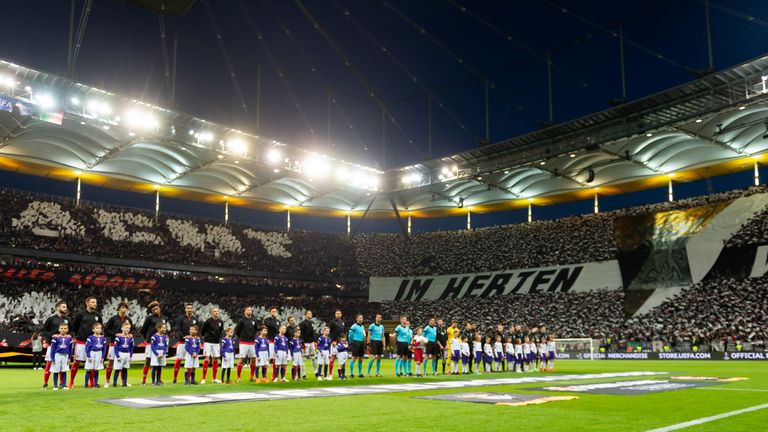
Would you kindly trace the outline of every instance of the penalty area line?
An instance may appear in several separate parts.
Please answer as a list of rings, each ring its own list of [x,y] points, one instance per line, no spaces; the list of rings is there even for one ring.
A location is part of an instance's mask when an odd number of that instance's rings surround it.
[[[646,432],[665,432],[677,430],[699,425],[702,424],[745,413],[756,411],[768,408],[768,403],[765,404],[757,405],[738,410],[728,412],[716,415],[697,419],[660,428],[650,430]]]

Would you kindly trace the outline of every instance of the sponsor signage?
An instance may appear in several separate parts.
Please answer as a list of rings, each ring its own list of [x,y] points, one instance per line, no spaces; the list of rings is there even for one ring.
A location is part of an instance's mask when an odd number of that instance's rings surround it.
[[[579,292],[599,290],[614,290],[622,288],[622,280],[617,260],[599,262],[483,273],[433,276],[397,277],[370,277],[369,302],[415,300],[437,300],[449,298],[488,297],[516,294],[555,292]]]
[[[464,389],[487,386],[522,384],[530,384],[542,382],[558,382],[578,380],[588,380],[622,378],[664,375],[668,372],[656,372],[639,371],[611,373],[556,375],[531,377],[457,380],[417,383],[366,385],[324,387],[300,389],[285,389],[269,391],[263,391],[165,396],[131,397],[127,398],[101,399],[100,402],[131,408],[153,408],[231,402],[295,399],[369,394],[454,389]]]
[[[768,360],[768,352],[632,352],[604,353],[596,352],[591,354],[587,352],[580,352],[566,351],[556,353],[556,358],[560,360],[588,360],[592,359],[597,360],[753,360],[757,361],[762,360]]]
[[[545,395],[527,394],[516,394],[488,392],[465,392],[461,393],[443,394],[423,396],[414,396],[414,398],[421,399],[463,402],[481,403],[510,406],[520,406],[565,400],[577,399],[577,397],[570,396],[562,397],[554,397]]]
[[[525,388],[529,390],[593,394],[626,395],[638,395],[674,391],[723,384],[717,381],[687,381],[687,382],[664,380],[633,380],[631,381],[607,382],[599,383],[579,384],[551,386],[531,388]]]

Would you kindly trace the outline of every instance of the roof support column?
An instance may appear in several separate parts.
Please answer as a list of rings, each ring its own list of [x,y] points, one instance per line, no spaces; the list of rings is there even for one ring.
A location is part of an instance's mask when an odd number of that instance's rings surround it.
[[[594,205],[593,209],[595,214],[599,213],[599,207],[598,196],[597,192],[595,192],[594,197]]]
[[[754,185],[759,187],[760,183],[759,165],[758,161],[755,161],[754,164]]]
[[[527,218],[529,224],[530,223],[532,222],[532,206],[530,202],[528,204],[528,214]]]
[[[410,212],[408,213],[407,224],[407,231],[408,237],[410,237],[412,233],[412,216]]]
[[[159,216],[160,206],[160,191],[159,186],[156,191],[155,210],[155,221],[157,221]]]
[[[471,230],[471,211],[468,210],[467,213],[467,221],[466,226],[467,230]]]
[[[291,214],[290,210],[291,209],[287,210],[286,225],[286,231],[289,232],[290,232],[291,228]]]
[[[669,178],[668,181],[668,200],[669,202],[673,202],[674,200],[673,183],[671,178]]]
[[[81,176],[77,176],[76,196],[75,205],[79,207],[81,199]]]
[[[229,204],[228,200],[225,200],[224,219],[225,225],[228,225],[229,215]]]
[[[351,211],[349,212],[347,212],[346,223],[347,221],[347,238],[349,239],[351,235]]]

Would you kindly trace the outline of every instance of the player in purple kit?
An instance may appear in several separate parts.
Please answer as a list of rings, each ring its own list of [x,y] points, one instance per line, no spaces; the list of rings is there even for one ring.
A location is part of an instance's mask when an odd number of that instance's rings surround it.
[[[234,329],[230,327],[225,330],[225,336],[221,339],[220,346],[220,350],[222,362],[221,383],[232,384],[231,376],[231,371],[234,366],[235,359],[234,352],[234,341],[233,337],[234,333]]]
[[[189,335],[184,338],[185,357],[184,361],[185,375],[185,385],[198,385],[195,375],[195,371],[199,366],[200,339],[197,335],[198,328],[195,324],[189,327]]]
[[[269,353],[269,345],[268,330],[266,326],[262,326],[260,329],[260,334],[255,341],[255,349],[258,362],[257,366],[261,369],[262,375],[261,379],[258,378],[258,371],[256,378],[250,379],[258,383],[268,383],[267,374],[267,368],[270,362]]]
[[[92,333],[92,325],[97,322],[101,323],[103,320],[99,312],[96,311],[97,305],[97,299],[92,296],[85,299],[86,309],[77,314],[73,322],[73,334],[75,341],[75,349],[74,360],[71,365],[70,374],[69,388],[73,387],[75,378],[81,362],[86,362],[85,346],[87,337]],[[86,375],[85,382],[85,386],[88,387],[88,378]]]
[[[274,349],[275,353],[274,364],[280,377],[274,377],[272,382],[286,382],[285,376],[288,359],[288,339],[285,334],[286,330],[286,326],[282,324],[279,328],[279,333],[274,339]]]
[[[107,353],[106,372],[106,380],[105,387],[108,387],[110,380],[114,364],[114,340],[116,335],[121,332],[122,326],[125,322],[131,323],[131,329],[133,326],[133,322],[127,315],[128,305],[124,302],[118,303],[118,313],[110,318],[104,325],[104,334],[109,344],[109,348]]]
[[[346,363],[349,356],[349,347],[347,341],[346,336],[342,334],[339,338],[336,344],[336,360],[338,364],[338,376],[340,380],[346,380]]]
[[[142,385],[145,385],[148,373],[150,368],[152,355],[151,346],[151,337],[156,331],[159,324],[165,324],[167,329],[171,325],[167,318],[161,312],[160,304],[156,301],[151,301],[147,307],[149,314],[146,318],[143,324],[140,332],[145,342],[145,361],[142,373]]]
[[[104,360],[107,356],[108,344],[106,339],[102,334],[102,324],[97,322],[92,325],[93,334],[87,337],[85,349],[86,354],[85,369],[87,377],[87,383],[86,387],[99,387],[99,370],[104,369]]]
[[[174,324],[174,329],[177,340],[176,345],[176,359],[174,364],[173,377],[173,384],[177,384],[177,377],[181,367],[181,362],[186,358],[186,354],[184,350],[185,345],[184,338],[189,335],[189,330],[191,326],[198,324],[198,320],[194,314],[194,306],[190,303],[185,303],[185,314],[177,318],[176,322]]]
[[[59,380],[61,383],[61,388],[65,390],[69,390],[66,384],[67,378],[67,371],[69,362],[73,354],[73,341],[72,337],[68,335],[68,324],[62,322],[58,328],[58,332],[51,336],[51,351],[52,365],[49,371],[54,374],[54,383],[53,390],[58,390],[59,386]]]
[[[167,362],[168,344],[169,340],[166,334],[167,329],[167,325],[163,323],[159,323],[156,328],[158,332],[150,338],[150,349],[151,355],[150,364],[152,368],[152,385],[164,385],[162,378],[162,370]]]
[[[131,357],[133,353],[134,341],[133,336],[130,332],[131,328],[130,322],[124,321],[121,327],[121,333],[115,335],[114,342],[114,352],[113,365],[114,369],[113,386],[117,386],[118,375],[121,375],[123,388],[131,386],[127,382],[127,374],[130,367]],[[109,385],[108,382],[105,387]]]
[[[63,301],[58,301],[55,306],[55,313],[46,319],[41,330],[41,335],[44,341],[44,344],[48,344],[46,351],[45,357],[44,380],[43,389],[47,389],[50,376],[50,369],[54,360],[52,355],[51,342],[53,335],[58,333],[60,324],[69,324],[69,319],[66,317],[67,313],[67,303]]]
[[[318,339],[317,343],[318,357],[318,367],[316,375],[319,380],[327,379],[330,360],[331,340],[329,336],[331,330],[327,327],[323,327],[322,334]]]
[[[296,327],[293,333],[293,337],[289,341],[289,350],[291,355],[292,365],[292,380],[295,381],[302,379],[301,368],[303,367],[304,361],[302,354],[304,345],[301,337],[301,332],[300,328]]]

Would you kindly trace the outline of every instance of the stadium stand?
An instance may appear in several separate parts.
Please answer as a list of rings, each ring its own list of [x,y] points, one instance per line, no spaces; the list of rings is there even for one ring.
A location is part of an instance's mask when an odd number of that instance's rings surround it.
[[[0,189],[3,206],[0,229],[1,243],[20,248],[78,253],[99,257],[142,258],[158,262],[199,263],[284,272],[288,275],[332,275],[395,276],[464,273],[573,263],[617,258],[612,221],[621,216],[694,207],[767,191],[765,185],[693,198],[564,219],[473,230],[416,234],[409,242],[393,234],[364,234],[350,242],[340,235],[301,231],[290,233],[163,215],[156,221],[151,213],[121,208],[89,205],[75,207],[70,201]],[[120,274],[124,272],[150,277],[209,283],[207,292],[177,286],[160,288],[150,291],[4,279],[0,284],[0,332],[29,333],[49,314],[56,299],[64,298],[77,310],[87,295],[98,295],[105,316],[123,299],[131,304],[131,314],[139,319],[147,312],[142,308],[152,299],[159,299],[166,314],[177,315],[185,301],[194,300],[197,310],[206,311],[217,304],[229,319],[237,318],[245,305],[259,305],[258,311],[266,316],[265,305],[278,305],[282,314],[300,314],[309,307],[322,319],[329,320],[334,308],[340,307],[348,316],[361,311],[369,321],[375,312],[382,311],[387,319],[405,312],[419,326],[430,316],[477,322],[482,330],[498,325],[547,323],[557,336],[589,337],[603,340],[605,349],[622,350],[631,342],[654,350],[667,345],[673,350],[723,350],[729,344],[743,344],[753,349],[765,349],[768,302],[765,277],[748,279],[717,273],[643,314],[630,318],[624,317],[624,291],[534,294],[489,298],[472,298],[416,302],[370,303],[359,297],[277,296],[289,287],[333,288],[333,281],[281,278],[268,278],[113,267],[86,263],[59,264],[71,270]],[[751,219],[726,245],[736,247],[768,243],[763,227],[768,226],[768,211]],[[264,288],[274,294],[221,293],[216,285],[231,283]],[[5,264],[27,266],[48,264],[26,259]]]

